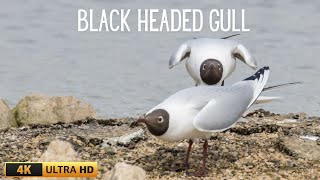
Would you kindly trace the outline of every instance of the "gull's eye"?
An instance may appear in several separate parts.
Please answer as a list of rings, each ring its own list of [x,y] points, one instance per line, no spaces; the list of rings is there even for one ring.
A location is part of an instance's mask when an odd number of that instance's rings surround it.
[[[162,123],[164,120],[162,116],[159,116],[157,120],[159,122],[157,123]]]
[[[206,64],[203,64],[203,70],[207,69],[206,68]]]

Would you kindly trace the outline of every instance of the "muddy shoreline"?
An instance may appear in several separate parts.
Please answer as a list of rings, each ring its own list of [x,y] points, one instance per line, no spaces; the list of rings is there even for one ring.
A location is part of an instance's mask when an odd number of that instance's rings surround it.
[[[222,133],[216,133],[211,136],[209,143],[206,179],[254,179],[258,178],[273,179],[320,179],[320,117],[308,117],[305,113],[295,114],[274,114],[261,109],[249,114],[232,128]],[[36,161],[46,149],[49,143],[56,139],[70,142],[82,161],[99,161],[99,171],[98,180],[104,174],[110,171],[117,162],[123,162],[141,167],[146,170],[148,179],[159,178],[165,179],[178,178],[193,178],[186,176],[185,171],[174,172],[170,169],[182,165],[187,145],[187,140],[175,143],[168,143],[158,140],[150,135],[143,126],[136,125],[135,118],[126,118],[122,119],[87,119],[71,123],[59,123],[48,125],[29,125],[17,128],[0,129],[0,162],[17,161]],[[196,171],[201,162],[202,152],[202,140],[195,141],[190,159],[190,171]],[[0,167],[1,176],[3,176],[3,163]]]

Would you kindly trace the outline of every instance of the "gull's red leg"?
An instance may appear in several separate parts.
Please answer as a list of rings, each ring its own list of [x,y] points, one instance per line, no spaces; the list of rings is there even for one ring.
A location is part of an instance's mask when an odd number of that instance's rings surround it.
[[[185,168],[186,166],[186,171],[189,167],[189,158],[192,146],[193,142],[190,138],[188,144],[189,142],[189,145],[187,151],[186,157],[184,163]]]
[[[182,166],[178,167],[171,168],[172,171],[176,171],[187,170],[189,167],[189,158],[193,142],[190,138],[188,144],[189,142],[189,145],[186,153],[186,157]]]
[[[203,160],[202,165],[199,170],[198,172],[192,173],[188,173],[188,175],[194,176],[201,177],[205,175],[206,162],[207,152],[208,146],[208,142],[206,139],[203,146]]]

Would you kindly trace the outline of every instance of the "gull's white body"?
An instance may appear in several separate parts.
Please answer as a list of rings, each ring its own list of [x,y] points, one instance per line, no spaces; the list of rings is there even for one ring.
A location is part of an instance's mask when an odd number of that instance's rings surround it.
[[[260,94],[268,78],[269,70],[265,70],[265,71],[258,79],[241,81],[231,86],[202,86],[194,87],[182,90],[174,94],[152,109],[146,114],[148,114],[157,109],[163,109],[167,111],[170,117],[168,130],[162,135],[156,137],[169,142],[210,136],[214,132],[219,132],[230,128],[252,104]]]
[[[177,93],[171,96],[153,109],[165,109],[170,115],[169,128],[167,132],[163,135],[157,138],[167,141],[177,141],[185,139],[190,139],[202,137],[204,138],[210,136],[214,132],[218,132],[227,129],[228,127],[222,129],[214,130],[209,132],[200,130],[195,127],[193,123],[195,118],[204,107],[211,101],[216,101],[220,102],[226,98],[231,97],[229,93],[235,93],[233,97],[243,97],[240,93],[243,91],[238,91],[229,87],[201,86],[203,87],[195,87],[184,90]],[[250,102],[252,97],[246,99],[246,101],[241,101],[239,105],[244,110],[239,112],[239,118],[246,109]],[[228,113],[227,110],[228,107],[224,107],[226,111],[220,113]],[[219,121],[224,121],[226,117],[222,117]],[[213,115],[212,118],[213,122],[217,116]],[[213,109],[211,110],[215,112],[217,110]],[[234,98],[234,102],[238,101]],[[204,96],[204,94],[208,95],[209,96]],[[207,92],[211,92],[210,94]]]

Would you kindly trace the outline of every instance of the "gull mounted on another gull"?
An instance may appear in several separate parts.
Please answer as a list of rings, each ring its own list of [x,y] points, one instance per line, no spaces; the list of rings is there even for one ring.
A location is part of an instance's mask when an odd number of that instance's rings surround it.
[[[188,169],[188,160],[192,144],[194,138],[203,138],[207,139],[213,132],[220,132],[228,129],[238,121],[242,115],[256,100],[264,88],[269,76],[269,67],[263,67],[253,75],[245,79],[230,86],[198,86],[185,89],[177,92],[166,99],[161,103],[153,108],[137,120],[138,123],[144,123],[151,134],[160,139],[165,141],[172,142],[189,139],[189,146],[184,164],[185,168]],[[199,176],[203,176],[205,173],[205,162],[207,154],[208,143],[206,139],[203,148],[203,161],[200,171],[192,175]]]
[[[250,52],[245,46],[241,44],[236,41],[228,39],[229,38],[240,34],[233,35],[218,39],[208,38],[202,38],[189,40],[182,44],[178,48],[171,56],[169,62],[169,68],[171,68],[178,64],[185,59],[186,63],[186,68],[189,74],[194,81],[196,86],[205,85],[224,85],[225,79],[229,77],[232,73],[236,66],[236,59],[240,60],[253,69],[257,69],[257,62],[253,57]],[[278,99],[281,97],[273,97],[261,96],[256,100],[255,104],[266,103],[276,99]],[[288,84],[283,84],[270,87],[278,87]],[[294,83],[287,83],[290,84],[296,84]]]
[[[233,72],[236,66],[236,58],[242,61],[246,64],[253,69],[257,69],[257,63],[247,48],[241,44],[236,41],[228,39],[226,39],[232,37],[230,36],[221,39],[205,38],[192,39],[187,41],[178,47],[178,48],[171,56],[169,62],[169,68],[173,67],[183,60],[186,60],[186,67],[188,72],[195,82],[196,85],[223,85],[223,81]]]

